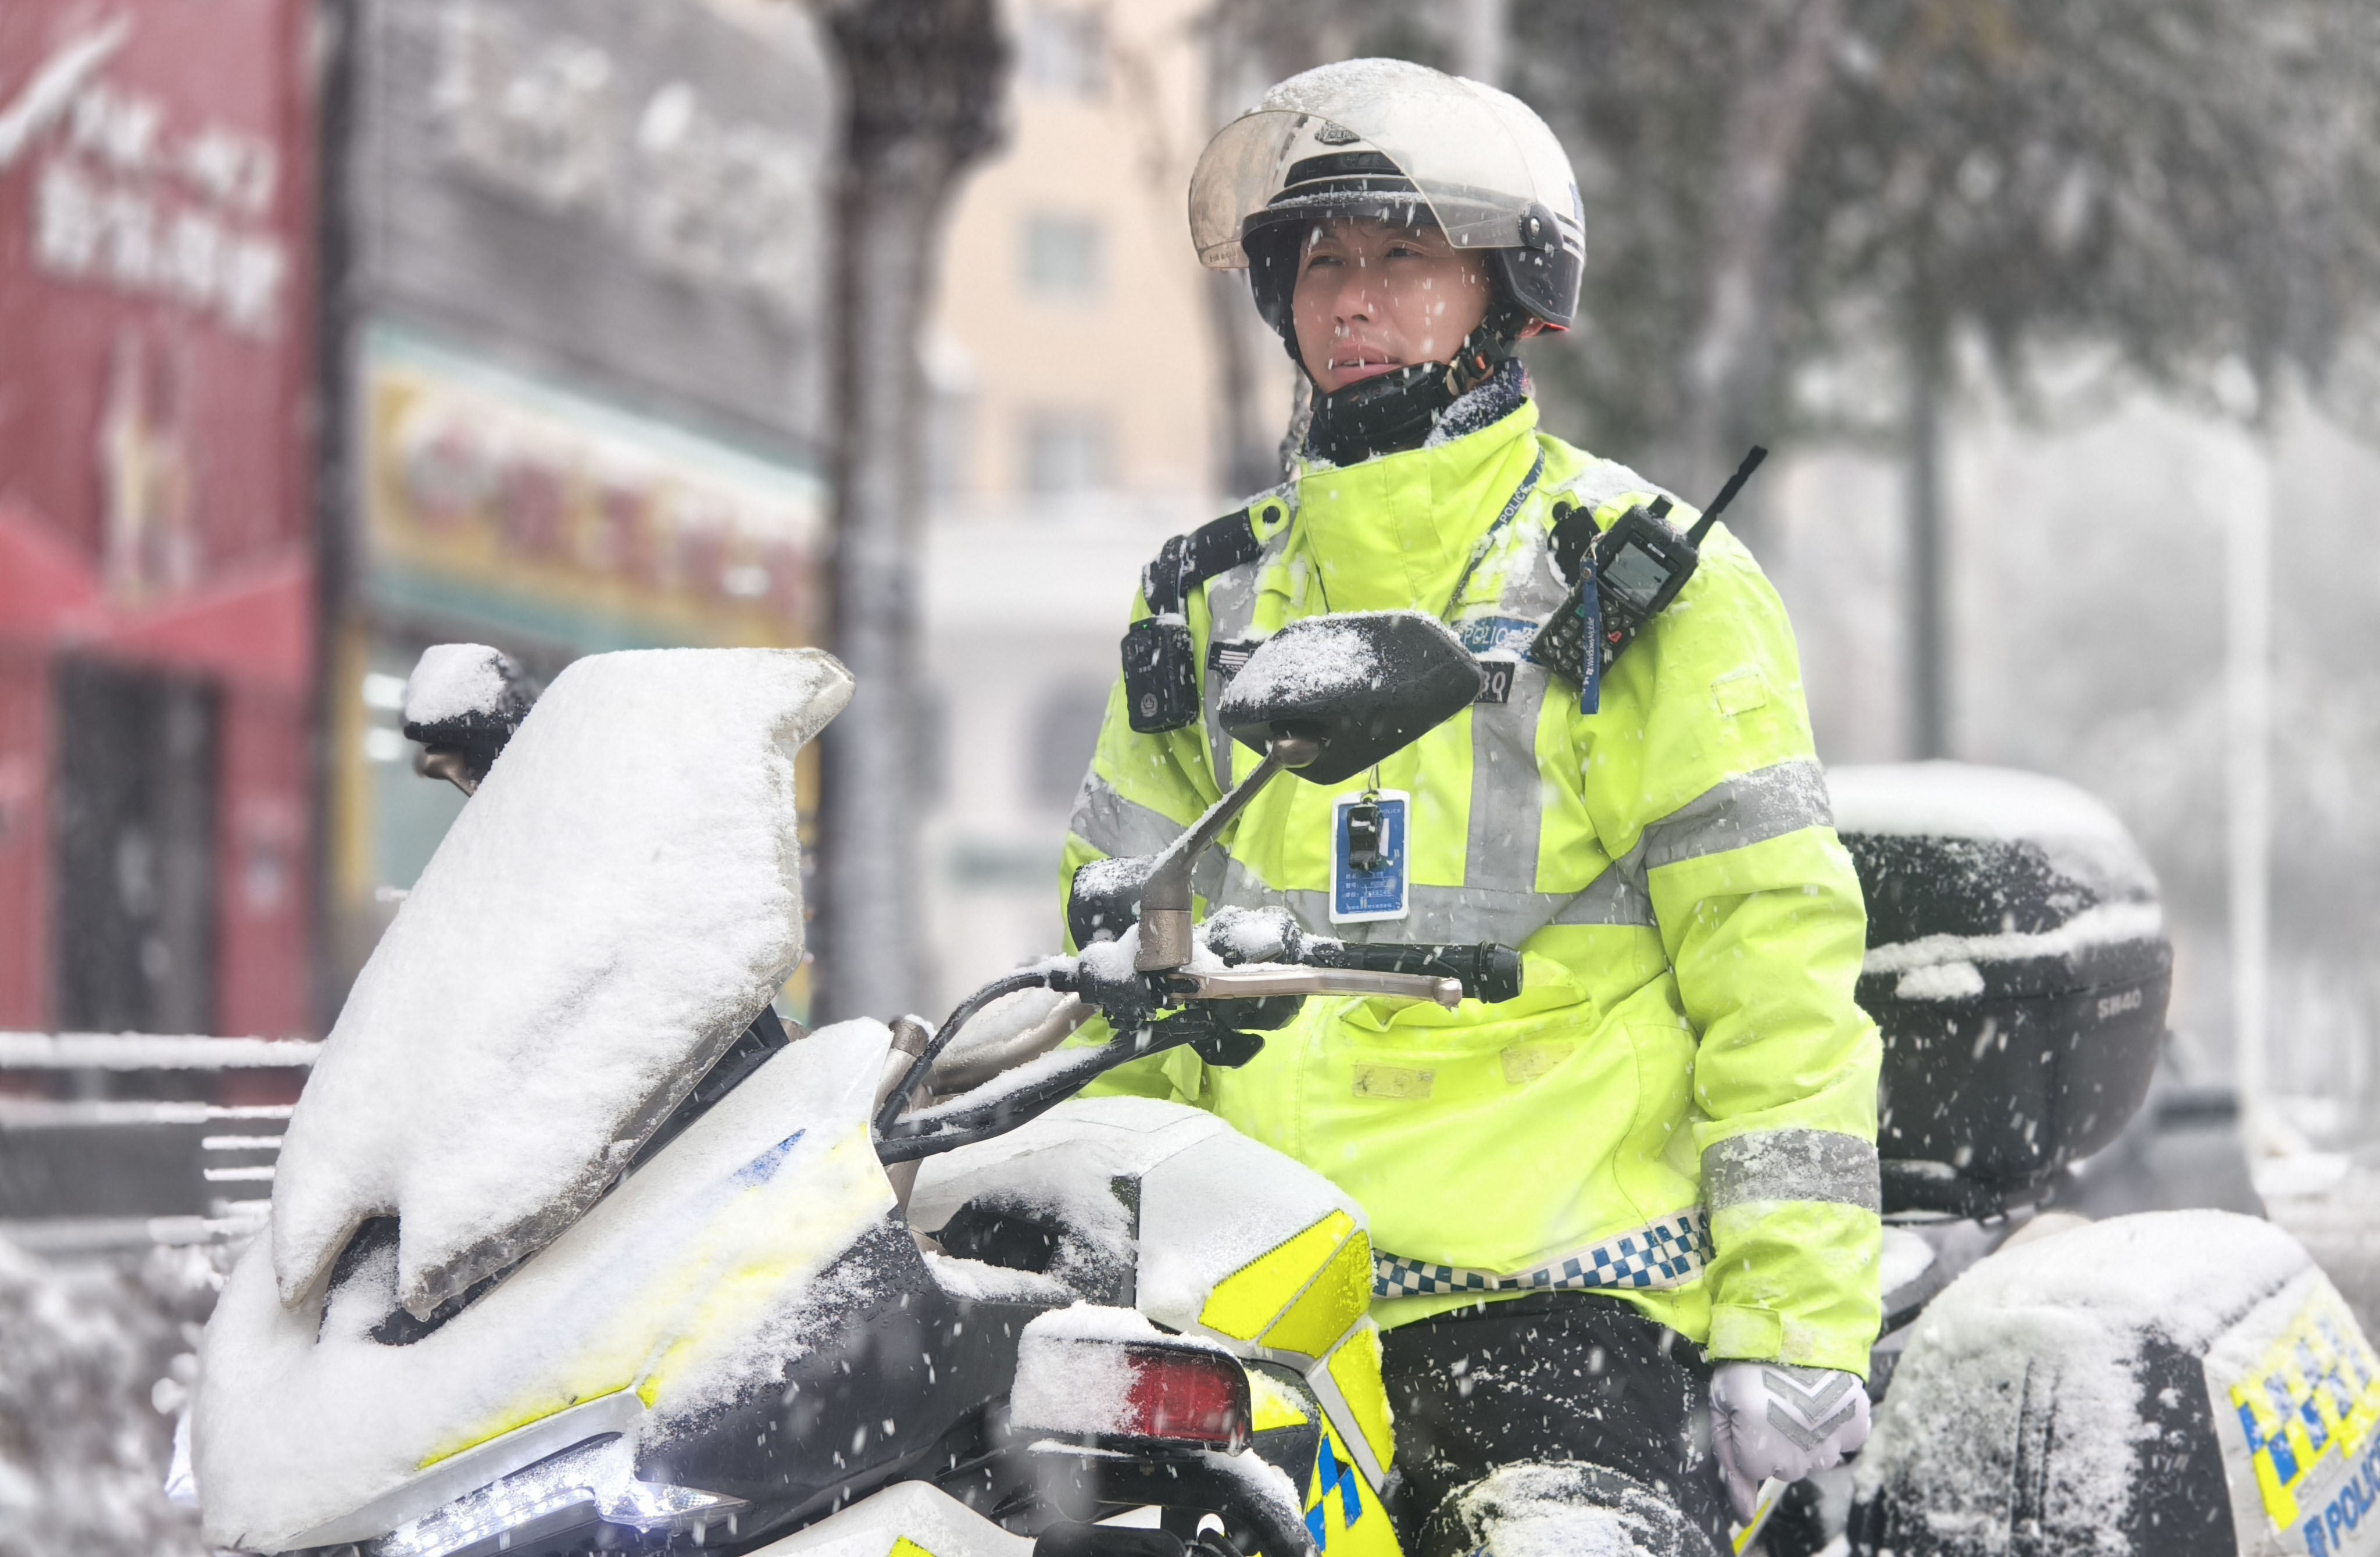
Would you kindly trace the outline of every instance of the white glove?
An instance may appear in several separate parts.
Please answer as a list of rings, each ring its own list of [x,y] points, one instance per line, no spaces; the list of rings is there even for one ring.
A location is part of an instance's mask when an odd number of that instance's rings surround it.
[[[1863,1445],[1870,1433],[1870,1403],[1858,1377],[1847,1372],[1770,1362],[1735,1361],[1718,1365],[1710,1385],[1712,1440],[1737,1516],[1748,1522],[1755,1510],[1759,1488],[1771,1477],[1789,1483],[1836,1464]]]

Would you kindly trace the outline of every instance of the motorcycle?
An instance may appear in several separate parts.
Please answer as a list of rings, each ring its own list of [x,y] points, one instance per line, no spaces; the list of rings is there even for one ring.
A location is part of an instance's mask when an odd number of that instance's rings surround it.
[[[2220,1557],[2380,1549],[2380,1522],[2357,1529],[2380,1484],[2368,1437],[2380,1414],[2380,1362],[2335,1289],[2293,1240],[2260,1219],[2228,1091],[2176,1081],[2165,1020],[2173,967],[2154,876],[2118,819],[2081,789],[2036,775],[1929,762],[1830,772],[1836,825],[1860,875],[1871,922],[1858,999],[1885,1037],[1878,1139],[1882,1174],[1884,1323],[1870,1363],[1875,1434],[1851,1462],[1786,1490],[1762,1536],[1770,1557],[1835,1552],[1921,1557],[2034,1551]]]
[[[1353,945],[1306,934],[1284,913],[1191,918],[1190,872],[1229,820],[1283,772],[1329,784],[1365,769],[1471,703],[1479,675],[1470,653],[1428,617],[1392,614],[1287,627],[1252,658],[1225,715],[1264,760],[1165,855],[1106,872],[1139,906],[1137,923],[970,994],[941,1027],[852,1020],[804,1034],[769,1004],[801,955],[795,754],[849,699],[848,675],[815,651],[667,651],[583,659],[536,696],[492,650],[441,645],[415,673],[406,712],[425,770],[473,797],[357,981],[287,1130],[269,1226],[230,1276],[206,1335],[190,1442],[206,1540],[229,1551],[426,1557],[671,1550],[1019,1557],[1397,1551],[1380,1500],[1391,1453],[1363,1209],[1324,1179],[1196,1111],[1138,1099],[1065,1101],[1116,1066],[1186,1045],[1212,1064],[1244,1064],[1309,995],[1493,1001],[1519,993],[1520,959],[1510,948]],[[1111,1036],[1067,1043],[1095,1013]]]
[[[1368,1305],[1372,1263],[1362,1208],[1326,1180],[1194,1109],[1074,1094],[1109,1069],[1184,1046],[1215,1065],[1244,1064],[1307,996],[1509,1000],[1521,972],[1511,948],[1341,944],[1275,911],[1193,918],[1192,872],[1230,820],[1282,771],[1334,784],[1420,736],[1476,695],[1475,662],[1427,618],[1390,615],[1294,623],[1255,651],[1220,713],[1264,760],[1162,856],[1087,868],[1068,911],[1081,956],[1051,959],[976,991],[942,1024],[846,1022],[804,1035],[768,1004],[800,953],[793,756],[850,695],[839,665],[808,651],[678,651],[590,658],[537,697],[490,651],[446,645],[426,656],[407,716],[427,770],[475,797],[365,970],[288,1131],[271,1228],[233,1273],[208,1334],[192,1438],[207,1539],[235,1551],[423,1557],[668,1550],[953,1557],[1211,1557],[1399,1551],[1382,1502],[1394,1446]],[[1870,952],[1858,997],[1883,1028],[1884,1328],[1871,1367],[1877,1434],[1852,1466],[1784,1490],[1737,1551],[2350,1552],[2379,1480],[2380,1362],[2303,1251],[2248,1218],[2170,1211],[2077,1225],[2158,1065],[2171,964],[2151,878],[2113,818],[2078,793],[1944,766],[1833,775],[1839,823],[1870,903]],[[1095,1014],[1111,1038],[1070,1042]]]

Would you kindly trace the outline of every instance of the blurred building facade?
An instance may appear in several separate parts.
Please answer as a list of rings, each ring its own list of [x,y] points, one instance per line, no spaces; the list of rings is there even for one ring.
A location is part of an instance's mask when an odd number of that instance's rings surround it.
[[[1038,0],[1011,0],[1005,18],[1017,50],[1006,149],[971,178],[951,219],[925,361],[936,406],[926,443],[934,492],[924,570],[928,706],[920,754],[935,792],[924,845],[933,996],[942,1006],[983,978],[1060,945],[1056,871],[1065,820],[1091,754],[1140,569],[1168,537],[1222,513],[1240,496],[1220,491],[1214,311],[1221,302],[1247,310],[1244,286],[1220,296],[1190,248],[1185,210],[1188,176],[1213,127],[1201,0],[1160,0],[1127,6]],[[1281,415],[1287,417],[1288,362],[1279,361]]]
[[[334,408],[325,541],[332,619],[325,666],[327,973],[334,995],[359,967],[463,803],[458,792],[416,776],[400,723],[404,679],[422,648],[436,641],[486,641],[549,677],[579,654],[631,648],[817,643],[826,626],[820,585],[827,521],[825,383],[836,92],[820,38],[799,8],[712,0],[654,6],[625,0],[468,0],[439,6],[365,0],[346,43],[339,173],[345,249],[327,395]]]
[[[0,14],[0,1027],[288,1032],[311,1024],[311,743],[316,600],[308,429],[312,385],[316,127],[310,7],[296,0],[107,11],[64,0],[28,0]]]
[[[494,643],[546,675],[585,651],[650,645],[814,643],[823,636],[827,299],[838,109],[833,70],[808,10],[753,0],[461,0],[450,5],[246,0],[100,11],[73,0],[32,0],[0,12],[0,1027],[293,1034],[319,1028],[452,819],[461,797],[415,775],[398,726],[403,678],[423,644],[455,638]]]

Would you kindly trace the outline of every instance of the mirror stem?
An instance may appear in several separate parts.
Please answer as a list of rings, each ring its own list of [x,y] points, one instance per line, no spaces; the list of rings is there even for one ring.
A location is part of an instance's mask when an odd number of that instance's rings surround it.
[[[1134,967],[1140,971],[1168,971],[1188,966],[1193,947],[1193,870],[1198,858],[1264,786],[1283,770],[1306,766],[1319,755],[1319,742],[1308,735],[1280,733],[1269,743],[1266,758],[1245,780],[1222,796],[1187,833],[1162,854],[1141,891],[1138,949]]]

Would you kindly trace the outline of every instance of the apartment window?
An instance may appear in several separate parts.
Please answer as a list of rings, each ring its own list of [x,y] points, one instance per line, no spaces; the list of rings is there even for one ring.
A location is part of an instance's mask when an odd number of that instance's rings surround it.
[[[1109,437],[1106,420],[1098,411],[1046,410],[1027,414],[1024,427],[1023,466],[1026,490],[1035,495],[1056,496],[1098,491],[1109,485]]]
[[[1047,296],[1081,298],[1095,296],[1100,288],[1102,253],[1099,229],[1091,219],[1038,213],[1027,218],[1024,234],[1024,272],[1026,286],[1031,291]]]
[[[1103,35],[1099,18],[1088,11],[1038,6],[1026,10],[1020,35],[1021,73],[1026,86],[1055,94],[1084,98],[1098,95],[1102,82]]]

